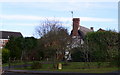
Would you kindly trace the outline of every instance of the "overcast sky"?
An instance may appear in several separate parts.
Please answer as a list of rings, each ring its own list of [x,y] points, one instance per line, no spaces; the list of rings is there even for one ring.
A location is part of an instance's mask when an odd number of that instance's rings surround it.
[[[94,30],[98,30],[100,28],[107,30],[111,29],[114,30],[118,31],[118,2],[98,2],[81,2],[77,0],[73,0],[69,1],[68,0],[64,1],[58,1],[58,2],[53,0],[49,1],[46,0],[41,2],[40,1],[36,2],[38,1],[33,2],[29,2],[26,0],[26,2],[0,2],[0,30],[9,31],[15,31],[20,32],[22,33],[24,37],[29,36],[34,36],[35,32],[35,27],[41,23],[39,22],[41,22],[47,18],[50,19],[56,19],[62,22],[64,27],[66,27],[70,32],[72,28],[71,24],[72,24],[71,12],[69,11],[73,11],[74,13],[73,17],[81,18],[80,19],[80,25],[81,25],[88,28],[93,27],[94,27]]]

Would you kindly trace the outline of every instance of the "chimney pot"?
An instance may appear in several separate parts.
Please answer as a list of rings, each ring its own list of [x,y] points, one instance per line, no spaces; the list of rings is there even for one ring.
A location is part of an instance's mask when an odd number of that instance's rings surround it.
[[[89,28],[92,30],[94,30],[94,28],[92,27]]]
[[[80,21],[80,19],[78,18],[73,18],[73,22],[76,21]]]

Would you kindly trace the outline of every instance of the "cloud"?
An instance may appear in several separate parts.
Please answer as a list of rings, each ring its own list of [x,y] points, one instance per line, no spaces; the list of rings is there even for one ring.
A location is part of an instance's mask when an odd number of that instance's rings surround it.
[[[2,23],[2,27],[3,25],[8,26],[8,25],[11,26],[36,26],[40,24],[38,23]]]
[[[81,17],[81,21],[87,21],[100,22],[114,22],[118,20],[107,18],[100,18],[88,17]]]
[[[94,8],[98,8],[96,9],[100,8],[104,8],[102,9],[107,8],[117,8],[118,7],[116,2],[115,4],[114,2],[114,5],[111,1],[111,3],[109,2],[104,4],[102,1],[102,3],[100,2],[80,2],[72,0],[70,1],[66,2],[68,1],[58,2],[23,2],[21,3],[17,2],[13,2],[9,3],[11,7],[12,6],[15,7],[13,6],[18,6],[26,8],[43,8],[49,10],[49,9],[53,10],[62,11],[60,10],[64,11],[68,10],[66,11],[75,10],[77,11],[80,10],[82,11],[84,9],[89,8],[87,9]]]
[[[0,0],[0,2],[118,2],[120,0]]]
[[[9,19],[22,20],[41,20],[42,18],[43,17],[33,16],[28,15],[30,16],[24,15],[0,15],[0,16],[2,19],[6,19],[11,20]]]
[[[64,22],[71,22],[72,20],[72,18],[66,17],[46,17],[38,16],[24,15],[0,15],[0,18],[4,20],[19,20],[17,21],[21,20],[22,22],[22,20],[33,21],[39,21],[48,19],[51,20],[56,20]],[[81,21],[92,22],[90,21],[95,22],[117,22],[117,20],[115,19],[107,18],[103,18],[89,17],[79,17]]]
[[[72,1],[70,2],[54,2],[56,3],[52,2],[20,2],[22,3],[18,2],[12,2],[4,3],[2,4],[3,8],[6,7],[5,9],[2,9],[3,12],[6,11],[9,13],[12,11],[17,11],[15,12],[11,12],[14,13],[20,14],[22,13],[35,14],[39,14],[36,12],[40,12],[39,15],[43,14],[42,15],[46,14],[45,15],[47,14],[54,15],[54,12],[56,16],[58,14],[56,13],[61,14],[65,14],[67,15],[71,13],[68,11],[74,11],[76,13],[80,13],[77,15],[81,15],[82,13],[86,14],[90,13],[88,14],[92,14],[96,15],[100,13],[101,14],[106,14],[106,12],[111,11],[109,12],[114,12],[110,10],[114,10],[117,11],[118,9],[117,3],[107,2],[109,3],[103,2],[105,3],[99,2],[78,2],[73,0],[73,3]],[[47,12],[49,11],[50,13],[45,13]],[[44,13],[42,12],[46,12]],[[107,10],[109,11],[106,11]],[[96,13],[93,13],[94,12]]]

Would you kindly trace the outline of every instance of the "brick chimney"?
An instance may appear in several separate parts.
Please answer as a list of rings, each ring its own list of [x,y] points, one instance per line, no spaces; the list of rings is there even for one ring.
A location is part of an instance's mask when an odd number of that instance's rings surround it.
[[[78,36],[78,29],[80,26],[79,25],[80,19],[78,18],[73,18],[73,29],[72,36]]]
[[[94,31],[94,28],[92,27],[89,28],[93,31]]]

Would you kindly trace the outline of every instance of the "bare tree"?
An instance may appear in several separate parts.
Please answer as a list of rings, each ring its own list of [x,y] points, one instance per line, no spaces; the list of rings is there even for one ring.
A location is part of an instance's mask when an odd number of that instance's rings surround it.
[[[41,23],[41,24],[36,27],[36,32],[39,37],[42,37],[49,33],[50,31],[54,31],[60,27],[61,27],[62,24],[59,22],[61,21],[51,20],[46,19],[46,20]]]
[[[67,29],[66,29],[63,27],[62,26],[61,22],[55,20],[49,21],[51,20],[48,20],[44,21],[41,25],[36,28],[37,33],[40,37],[41,42],[40,42],[42,45],[44,49],[43,49],[46,54],[48,57],[52,57],[52,59],[57,60],[62,60],[63,59],[65,55],[65,51],[67,47],[68,42],[70,37],[68,33]]]

